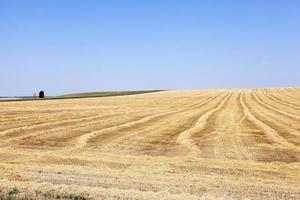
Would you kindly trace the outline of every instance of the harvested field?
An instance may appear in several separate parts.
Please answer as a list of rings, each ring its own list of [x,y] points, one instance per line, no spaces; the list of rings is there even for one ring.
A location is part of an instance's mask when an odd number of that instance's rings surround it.
[[[117,97],[31,101],[0,102],[0,189],[3,193],[17,187],[20,197],[24,196],[39,199],[166,199],[300,199],[300,88],[275,88],[273,89],[224,90],[180,91],[168,91]]]

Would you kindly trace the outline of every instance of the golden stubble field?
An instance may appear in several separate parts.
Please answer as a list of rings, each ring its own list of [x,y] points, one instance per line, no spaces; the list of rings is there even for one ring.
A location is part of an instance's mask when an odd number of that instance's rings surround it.
[[[169,91],[117,97],[57,100],[8,102],[0,102],[0,191],[5,192],[15,187],[20,191],[19,198],[26,196],[35,199],[56,198],[121,199],[294,199],[300,199],[300,88],[275,88],[273,89],[224,90],[180,91]]]

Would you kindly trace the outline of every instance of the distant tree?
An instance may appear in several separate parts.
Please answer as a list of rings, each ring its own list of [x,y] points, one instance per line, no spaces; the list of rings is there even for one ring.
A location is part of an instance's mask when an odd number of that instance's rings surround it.
[[[44,91],[40,91],[39,94],[39,98],[44,98],[45,96],[45,95]]]

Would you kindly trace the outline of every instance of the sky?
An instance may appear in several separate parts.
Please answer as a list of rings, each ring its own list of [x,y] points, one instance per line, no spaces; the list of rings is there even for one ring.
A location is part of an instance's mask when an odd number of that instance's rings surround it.
[[[284,0],[248,0],[219,0],[215,1],[195,0],[95,0],[35,0],[0,0],[0,96],[17,96],[30,95],[43,89],[47,95],[56,95],[77,92],[124,90],[184,89],[246,88],[300,86],[300,1]]]

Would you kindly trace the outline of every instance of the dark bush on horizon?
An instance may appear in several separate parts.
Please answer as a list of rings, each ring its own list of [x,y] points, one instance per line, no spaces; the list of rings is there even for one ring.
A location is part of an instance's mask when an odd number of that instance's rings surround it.
[[[45,95],[44,91],[40,91],[39,94],[39,98],[44,98],[45,96]]]

